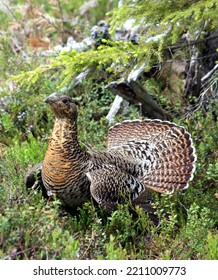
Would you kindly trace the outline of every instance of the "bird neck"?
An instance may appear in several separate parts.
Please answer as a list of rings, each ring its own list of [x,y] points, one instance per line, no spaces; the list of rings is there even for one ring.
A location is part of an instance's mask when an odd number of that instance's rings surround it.
[[[54,143],[51,144],[55,145],[54,144],[60,147],[63,151],[64,152],[70,153],[75,151],[76,150],[81,150],[81,148],[78,141],[77,132],[77,125],[76,120],[74,120],[63,118],[56,118],[53,129],[52,134],[50,141]]]

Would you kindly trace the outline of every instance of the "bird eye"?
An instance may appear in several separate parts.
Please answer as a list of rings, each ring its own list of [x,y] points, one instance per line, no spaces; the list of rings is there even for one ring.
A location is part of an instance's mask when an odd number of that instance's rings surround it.
[[[70,101],[66,98],[65,98],[61,100],[63,101],[62,102],[65,104],[66,104]]]

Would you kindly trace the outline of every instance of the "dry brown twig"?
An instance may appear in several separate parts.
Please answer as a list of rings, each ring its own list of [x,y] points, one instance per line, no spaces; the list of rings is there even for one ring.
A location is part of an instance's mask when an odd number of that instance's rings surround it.
[[[57,4],[59,9],[61,20],[61,27],[62,29],[61,34],[62,44],[64,44],[64,32],[65,34],[64,22],[63,11],[61,5],[60,0],[57,0]]]
[[[26,30],[25,25],[21,22],[23,21],[18,21],[18,20],[15,15],[11,8],[6,1],[3,1],[2,3],[3,5],[12,17],[22,28],[25,35],[26,36],[28,36],[28,32]]]

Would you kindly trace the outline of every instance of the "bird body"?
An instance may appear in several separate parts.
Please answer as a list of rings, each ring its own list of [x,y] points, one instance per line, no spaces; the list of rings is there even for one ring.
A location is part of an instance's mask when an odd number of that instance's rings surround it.
[[[118,203],[124,203],[129,200],[134,203],[143,198],[149,188],[159,192],[164,193],[182,190],[188,187],[188,183],[193,177],[195,166],[196,157],[190,134],[182,127],[166,121],[156,120],[143,120],[125,121],[110,128],[108,135],[108,149],[104,151],[83,150],[80,146],[77,137],[77,113],[76,106],[69,97],[54,93],[46,98],[45,102],[49,103],[56,117],[51,137],[50,138],[42,169],[42,179],[46,189],[49,193],[57,195],[66,206],[73,207],[77,207],[92,196],[97,202],[100,205],[109,211],[116,209]]]
[[[88,163],[88,154],[80,148],[77,138],[76,120],[56,117],[51,136],[49,140],[48,146],[43,163],[42,174],[43,182],[49,194],[55,195],[67,206],[72,206],[76,207],[80,205],[85,201],[90,198],[90,184],[86,174]]]

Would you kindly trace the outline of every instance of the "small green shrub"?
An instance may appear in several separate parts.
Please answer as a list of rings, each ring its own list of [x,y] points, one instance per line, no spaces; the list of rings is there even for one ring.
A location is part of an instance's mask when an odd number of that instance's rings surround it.
[[[113,235],[110,235],[110,242],[106,244],[106,259],[111,260],[122,260],[127,258],[127,253],[125,249],[123,249],[119,244],[117,247],[116,243],[115,238]]]
[[[218,235],[215,233],[211,233],[213,232],[209,231],[207,237],[207,244],[205,250],[207,252],[206,259],[213,260],[218,260]]]

